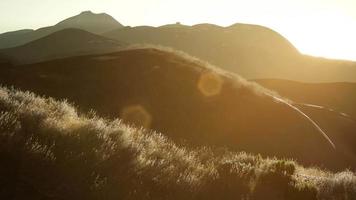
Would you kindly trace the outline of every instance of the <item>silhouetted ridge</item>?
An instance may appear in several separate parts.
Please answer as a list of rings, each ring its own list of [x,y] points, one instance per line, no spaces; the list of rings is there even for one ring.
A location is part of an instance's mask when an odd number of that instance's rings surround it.
[[[284,36],[269,28],[258,25],[246,24],[236,24],[226,27],[222,27],[210,24],[200,24],[192,26],[183,25],[179,23],[166,25],[159,27],[139,26],[141,27],[124,27],[109,15],[103,13],[99,14],[92,13],[91,11],[85,11],[78,15],[62,21],[55,26],[41,28],[35,31],[20,31],[9,33],[0,34],[0,48],[8,48],[22,45],[45,36],[62,29],[69,28],[77,28],[100,34],[113,39],[129,43],[153,44],[171,47],[183,51],[207,61],[231,72],[235,72],[248,79],[274,78],[285,79],[307,82],[356,82],[356,63],[349,61],[333,60],[302,55],[298,51]]]
[[[2,54],[7,56],[13,63],[18,64],[26,64],[67,57],[71,56],[86,55],[91,54],[106,53],[116,51],[123,47],[125,43],[120,42],[110,39],[79,29],[70,28],[58,31],[42,38],[31,42],[22,46],[9,49],[0,50]]]
[[[169,47],[186,52],[201,59],[205,60],[228,71],[235,72],[247,79],[268,78],[278,78],[310,82],[347,81],[356,81],[356,63],[352,62],[331,60],[311,57],[300,54],[298,50],[292,45],[290,41],[277,32],[263,26],[248,24],[234,24],[228,27],[224,27],[208,24],[199,24],[194,26],[172,25],[157,27],[150,27],[144,26],[119,29],[103,34],[108,37],[131,43],[135,43],[160,45]]]
[[[90,11],[84,11],[78,15],[74,16],[62,21],[55,25],[56,26],[63,28],[77,28],[85,30],[94,33],[100,34],[109,31],[114,29],[112,28],[119,28],[124,27],[112,17],[109,15],[104,13],[96,14]]]
[[[53,26],[45,27],[35,30],[24,30],[11,32],[0,34],[0,49],[10,48],[22,45],[41,38],[51,34],[58,31],[69,28],[75,28],[85,30],[89,32],[98,34],[114,30],[123,27],[122,25],[109,15],[103,13],[99,14],[96,14],[89,11],[85,11],[78,15],[69,18],[64,20]]]

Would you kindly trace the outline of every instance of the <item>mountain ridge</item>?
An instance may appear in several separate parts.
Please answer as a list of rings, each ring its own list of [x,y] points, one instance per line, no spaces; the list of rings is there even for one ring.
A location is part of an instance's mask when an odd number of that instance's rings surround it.
[[[128,44],[121,42],[98,35],[91,33],[81,29],[71,28],[66,28],[68,29],[63,29],[41,38],[33,41],[21,46],[7,49],[1,49],[0,53],[14,64],[26,64],[47,61],[45,60],[57,59],[66,57],[84,55],[105,53],[117,51],[121,48]]]
[[[100,13],[96,14],[91,11],[83,11],[78,15],[68,18],[56,24],[55,26],[57,26],[65,28],[76,28],[85,30],[93,33],[98,34],[110,31],[114,27],[118,28],[122,28],[123,26],[111,16],[105,13]]]
[[[29,42],[39,39],[57,31],[62,30],[68,28],[77,28],[85,30],[89,32],[96,33],[100,33],[105,32],[119,28],[123,26],[111,16],[103,13],[97,14],[90,12],[86,11],[74,16],[66,19],[52,26],[43,27],[35,30],[30,30],[24,29],[24,30],[8,32],[0,34],[0,49],[9,48],[18,46],[23,45]]]
[[[105,37],[133,44],[149,44],[165,46],[180,50],[209,62],[226,70],[237,73],[247,79],[262,79],[266,78],[283,79],[287,79],[305,82],[337,82],[341,81],[356,82],[356,62],[327,59],[309,56],[301,54],[289,40],[277,32],[267,27],[257,25],[238,23],[225,27],[209,24],[199,24],[191,26],[187,26],[179,23],[173,24],[169,24],[158,27],[143,26],[135,27],[124,27],[116,21],[110,16],[104,13],[96,14],[86,11],[60,22],[55,26],[42,28],[35,31],[25,31],[3,34],[0,35],[0,48],[22,45],[29,42],[40,38],[67,27],[75,26],[82,29],[87,29],[92,32],[100,33]],[[110,21],[108,28],[100,28],[104,23],[98,23],[97,21],[105,22],[106,20]],[[77,22],[78,17],[84,19],[80,22]],[[96,28],[92,28],[91,23]]]
[[[104,34],[106,37],[119,39],[131,43],[160,45],[169,47],[186,52],[192,55],[209,62],[226,70],[237,73],[247,79],[261,79],[266,78],[287,79],[305,82],[328,82],[345,81],[356,82],[356,77],[352,75],[356,73],[356,62],[318,58],[301,54],[293,45],[293,44],[277,32],[269,28],[258,25],[242,24],[238,23],[227,27],[215,26],[211,24],[200,24],[194,26],[152,27],[147,26],[133,27],[127,27],[108,32]]]

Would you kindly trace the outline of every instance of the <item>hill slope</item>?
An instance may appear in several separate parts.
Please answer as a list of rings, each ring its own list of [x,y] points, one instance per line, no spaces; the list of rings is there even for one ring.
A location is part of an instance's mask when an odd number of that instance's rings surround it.
[[[101,14],[95,14],[89,11],[85,11],[75,16],[62,21],[55,25],[38,29],[39,30],[24,30],[16,31],[0,34],[0,49],[9,48],[18,46],[23,45],[27,43],[41,38],[63,29],[71,28],[75,28],[85,30],[89,32],[96,33],[102,33],[122,27],[122,25],[109,15],[103,13]]]
[[[84,110],[94,109],[101,115],[115,118],[120,117],[127,122],[162,132],[179,143],[183,142],[195,146],[206,145],[223,147],[271,156],[294,158],[307,165],[316,165],[323,166],[333,169],[342,169],[356,166],[355,160],[343,155],[356,153],[339,151],[338,143],[335,150],[325,134],[314,122],[302,113],[293,105],[273,96],[267,91],[240,78],[235,75],[209,67],[204,63],[161,50],[151,49],[138,49],[122,51],[108,55],[78,57],[52,61],[32,65],[1,67],[1,84],[10,85],[60,99],[66,98],[80,106]]]
[[[356,192],[356,175],[348,171],[334,174],[313,169],[306,169],[290,161],[271,159],[261,159],[261,157],[209,148],[205,148],[190,150],[176,145],[163,136],[155,133],[129,127],[117,120],[110,121],[94,116],[88,116],[80,115],[69,103],[40,98],[30,93],[0,88],[0,167],[1,183],[0,198],[5,199],[66,199],[70,200],[81,199],[141,199],[189,199],[236,199],[245,198],[257,200],[271,200],[280,199],[291,200],[352,199]]]
[[[301,55],[291,43],[278,33],[265,27],[255,25],[243,24],[236,24],[228,27],[224,27],[208,24],[203,24],[192,26],[185,26],[177,24],[173,26],[151,27],[146,26],[142,27],[128,27],[108,32],[103,35],[114,39],[118,39],[132,43],[143,43],[167,46],[184,51],[225,69],[237,73],[247,79],[268,78],[277,78],[309,82],[322,82],[351,81],[356,82],[356,63],[345,61],[331,60]]]
[[[356,119],[356,83],[339,82],[337,83],[315,83],[311,84],[286,80],[274,79],[261,79],[255,81],[265,87],[275,91],[281,95],[287,97],[292,100],[300,103],[317,105],[350,115],[354,119]]]
[[[31,42],[21,46],[8,49],[0,50],[0,54],[6,56],[16,64],[22,64],[33,63],[52,59],[89,54],[106,53],[116,51],[123,47],[124,43],[102,37],[103,36],[96,35],[83,30],[77,29],[64,29],[57,32],[51,34],[42,38]]]

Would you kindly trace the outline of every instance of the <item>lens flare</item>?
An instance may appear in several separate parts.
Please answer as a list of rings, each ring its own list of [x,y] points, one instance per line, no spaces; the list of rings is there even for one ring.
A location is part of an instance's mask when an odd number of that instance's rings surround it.
[[[121,118],[124,122],[132,124],[138,127],[142,127],[147,129],[150,128],[152,121],[152,117],[148,111],[141,105],[130,105],[132,106],[128,106],[123,109],[120,115]]]
[[[210,72],[206,72],[208,73],[203,73],[200,77],[198,83],[198,88],[201,93],[206,96],[213,96],[218,95],[221,91],[223,85],[223,81],[221,77],[216,73]]]

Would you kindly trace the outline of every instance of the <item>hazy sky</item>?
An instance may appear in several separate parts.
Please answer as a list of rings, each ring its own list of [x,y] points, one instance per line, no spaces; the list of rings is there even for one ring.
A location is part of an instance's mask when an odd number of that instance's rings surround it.
[[[179,22],[190,25],[198,23],[213,23],[226,26],[237,22],[258,24],[270,27],[286,37],[303,53],[326,57],[350,59],[356,60],[356,0],[239,0],[220,0],[214,1],[210,0],[0,0],[0,32],[3,32],[25,28],[37,28],[55,24],[63,19],[77,14],[85,10],[91,10],[95,12],[105,12],[111,15],[124,25],[150,25],[157,26],[169,23]]]

